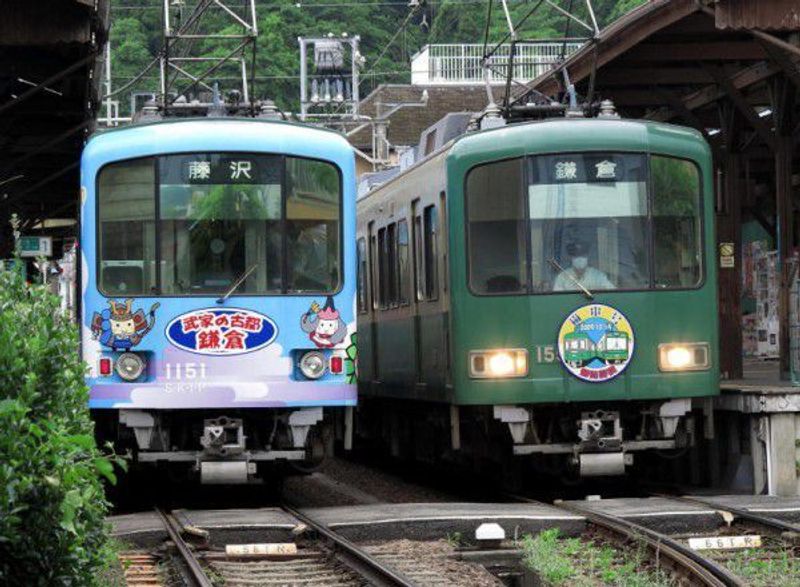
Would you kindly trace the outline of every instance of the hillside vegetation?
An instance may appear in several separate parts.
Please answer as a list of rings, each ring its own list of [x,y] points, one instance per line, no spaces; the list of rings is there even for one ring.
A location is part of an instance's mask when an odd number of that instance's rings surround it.
[[[297,37],[347,33],[361,36],[361,51],[366,60],[363,69],[362,96],[380,83],[407,83],[410,79],[409,58],[426,43],[466,43],[483,41],[488,2],[484,0],[439,0],[426,2],[407,19],[411,10],[406,1],[344,0],[316,0],[304,2],[285,0],[257,0],[259,30],[255,92],[257,98],[271,97],[283,109],[296,110],[299,96],[299,53]],[[162,0],[112,0],[112,28],[111,35],[114,88],[121,87],[142,70],[154,57],[162,46]],[[544,3],[518,29],[518,37],[528,39],[550,39],[563,37],[566,31],[566,19]],[[601,28],[647,0],[594,0],[593,5]],[[221,9],[212,9],[204,18],[204,30],[234,32],[236,28]],[[499,0],[493,3],[489,41],[499,41],[508,30]],[[192,56],[222,55],[226,50],[218,40],[192,47]],[[516,23],[537,4],[537,0],[509,0]],[[129,90],[153,91],[159,86],[155,68]],[[556,0],[565,9],[572,6],[579,17],[589,22],[584,0]],[[568,32],[569,36],[585,37],[589,32],[572,21]],[[184,0],[188,12],[199,0]],[[129,92],[119,96],[125,111]],[[220,74],[222,86],[233,71]],[[231,6],[242,6],[242,0],[227,0]]]

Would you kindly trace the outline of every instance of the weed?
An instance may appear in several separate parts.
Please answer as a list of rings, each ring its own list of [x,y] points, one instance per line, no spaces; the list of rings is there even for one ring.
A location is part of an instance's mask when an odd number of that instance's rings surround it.
[[[582,586],[611,585],[625,587],[667,587],[672,584],[661,570],[650,570],[646,555],[646,546],[640,542],[636,543],[636,548],[623,551],[592,539],[578,538],[560,538],[558,528],[546,530],[535,536],[527,536],[523,539],[522,546],[525,553],[524,563],[538,573],[543,584],[556,587],[561,586]]]

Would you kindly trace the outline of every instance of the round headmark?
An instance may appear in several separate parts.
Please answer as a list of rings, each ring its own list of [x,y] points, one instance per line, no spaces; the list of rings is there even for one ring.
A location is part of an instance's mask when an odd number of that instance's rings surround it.
[[[594,383],[609,381],[621,373],[628,365],[633,355],[634,347],[634,333],[631,324],[623,314],[612,307],[601,304],[590,304],[573,311],[564,321],[558,333],[558,349],[561,362],[570,373],[582,380]]]

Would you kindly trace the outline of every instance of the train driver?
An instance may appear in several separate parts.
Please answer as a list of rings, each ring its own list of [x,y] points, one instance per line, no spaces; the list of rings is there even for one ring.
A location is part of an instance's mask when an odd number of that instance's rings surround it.
[[[568,291],[580,289],[578,283],[589,290],[599,290],[614,289],[614,285],[608,278],[606,274],[598,269],[589,266],[588,261],[589,247],[584,241],[575,241],[567,245],[567,252],[571,258],[571,267],[561,271],[554,281],[553,291]]]

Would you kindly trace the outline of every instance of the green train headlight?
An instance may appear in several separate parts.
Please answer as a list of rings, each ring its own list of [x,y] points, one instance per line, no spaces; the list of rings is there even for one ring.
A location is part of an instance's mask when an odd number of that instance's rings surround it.
[[[709,343],[701,342],[703,343],[667,343],[658,345],[659,369],[666,372],[693,371],[707,370],[710,366],[710,347]]]
[[[528,351],[524,349],[497,349],[491,350],[469,351],[469,369],[470,377],[486,379],[524,377],[528,375]]]

